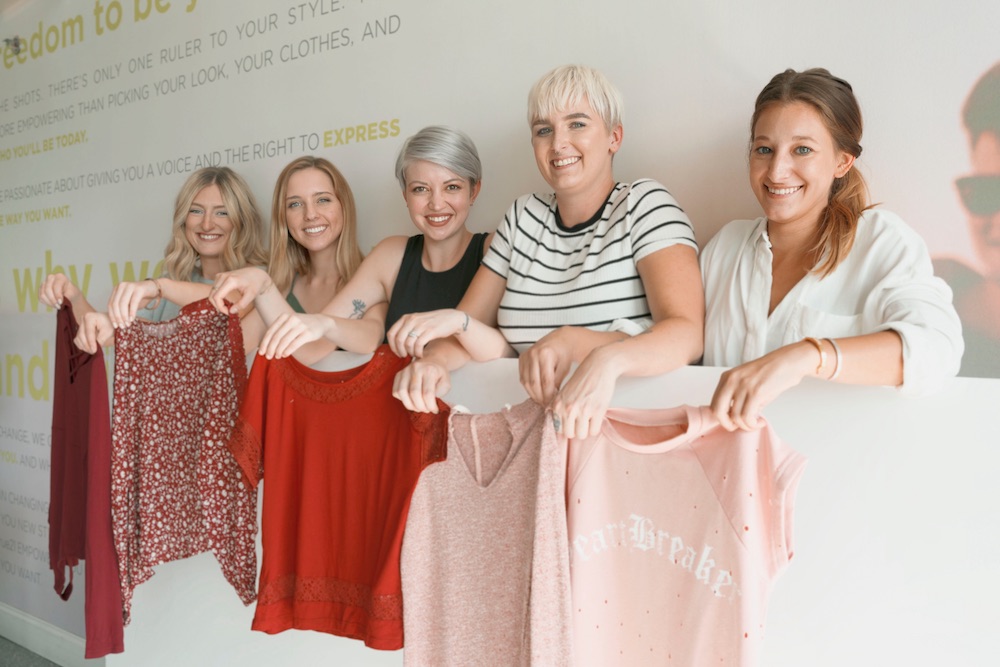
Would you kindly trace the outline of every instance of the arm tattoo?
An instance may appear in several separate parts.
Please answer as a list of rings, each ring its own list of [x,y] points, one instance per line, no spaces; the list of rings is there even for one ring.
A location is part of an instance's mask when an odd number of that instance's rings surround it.
[[[367,309],[366,305],[364,301],[360,299],[354,299],[352,302],[354,309],[352,313],[349,317],[349,319],[362,319]]]

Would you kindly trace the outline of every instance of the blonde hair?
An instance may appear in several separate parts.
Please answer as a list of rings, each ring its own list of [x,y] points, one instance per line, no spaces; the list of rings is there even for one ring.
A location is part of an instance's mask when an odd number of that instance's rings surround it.
[[[287,224],[287,209],[285,204],[288,182],[294,173],[309,168],[317,169],[329,176],[343,212],[343,228],[337,241],[335,261],[339,277],[338,289],[349,281],[363,260],[357,241],[356,205],[351,188],[342,174],[333,164],[324,158],[313,156],[301,156],[284,167],[277,180],[273,196],[270,230],[270,258],[268,264],[268,271],[275,285],[283,292],[289,288],[296,274],[304,275],[313,270],[308,251],[291,236]]]
[[[162,274],[175,280],[190,281],[196,267],[200,265],[200,258],[188,240],[186,233],[186,221],[194,199],[204,188],[214,185],[218,187],[232,227],[226,246],[220,259],[223,271],[249,266],[263,266],[266,261],[266,254],[263,247],[262,219],[254,196],[244,179],[228,167],[208,167],[193,172],[183,184],[175,200],[172,236],[166,247]]]
[[[532,87],[529,93],[527,118],[529,126],[542,119],[550,119],[554,113],[586,98],[593,110],[601,117],[608,131],[612,131],[622,124],[623,102],[620,92],[599,70],[583,65],[563,65],[552,70],[540,78]]]
[[[849,83],[822,68],[814,68],[799,72],[789,69],[773,77],[757,97],[751,123],[751,142],[759,116],[773,104],[806,103],[817,111],[831,135],[836,148],[858,158],[862,152],[860,142],[863,130],[863,121],[859,104]],[[870,208],[868,187],[856,164],[852,164],[846,175],[834,179],[812,250],[819,264],[812,269],[822,277],[827,277],[847,257],[853,245],[858,222],[862,212]]]

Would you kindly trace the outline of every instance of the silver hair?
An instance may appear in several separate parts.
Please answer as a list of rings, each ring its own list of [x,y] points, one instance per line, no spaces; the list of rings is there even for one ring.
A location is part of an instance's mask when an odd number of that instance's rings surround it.
[[[482,180],[482,166],[476,146],[469,136],[458,130],[443,126],[428,126],[405,140],[397,157],[395,168],[395,173],[402,189],[406,188],[405,169],[415,161],[424,160],[443,167],[468,180],[472,187]]]

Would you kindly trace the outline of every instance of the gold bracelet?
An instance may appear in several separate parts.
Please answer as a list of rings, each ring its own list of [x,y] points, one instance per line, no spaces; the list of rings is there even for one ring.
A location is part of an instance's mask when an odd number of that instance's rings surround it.
[[[148,309],[154,309],[160,304],[162,297],[162,289],[159,283],[157,278],[147,278],[146,280],[152,281],[156,287],[157,291],[156,297],[144,308]]]
[[[821,370],[826,366],[826,354],[820,341],[812,337],[805,337],[803,340],[815,346],[820,356],[820,362],[816,369],[816,374],[818,377],[821,373]]]
[[[831,381],[836,380],[841,370],[842,358],[842,354],[839,346],[833,338],[825,338],[824,340],[828,341],[834,349],[835,355],[835,368],[833,374],[828,379]]]

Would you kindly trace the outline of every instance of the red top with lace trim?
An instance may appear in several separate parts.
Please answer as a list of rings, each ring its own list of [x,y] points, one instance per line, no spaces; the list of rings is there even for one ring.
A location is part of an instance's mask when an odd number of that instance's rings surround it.
[[[403,646],[402,607],[399,557],[410,498],[421,471],[430,463],[445,459],[448,406],[439,401],[439,415],[409,413],[391,394],[394,375],[408,363],[382,346],[365,366],[334,373],[314,371],[293,359],[271,360],[258,356],[254,363],[244,404],[230,446],[252,486],[266,476],[262,516],[263,557],[253,629],[274,634],[291,628],[314,630],[362,640],[373,649],[395,650]]]

